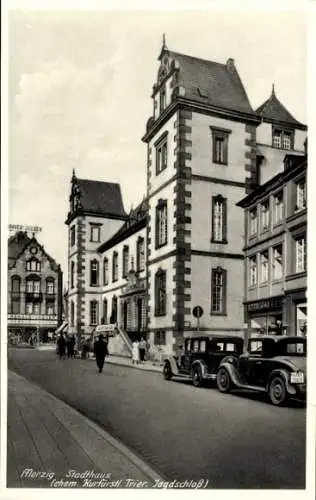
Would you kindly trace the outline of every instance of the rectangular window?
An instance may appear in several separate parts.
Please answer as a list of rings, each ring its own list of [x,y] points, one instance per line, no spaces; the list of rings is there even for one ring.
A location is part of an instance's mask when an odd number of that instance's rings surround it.
[[[49,296],[50,295],[55,293],[55,285],[54,281],[47,281],[46,284],[46,292]]]
[[[166,314],[166,272],[162,270],[160,270],[156,273],[155,280],[155,315],[158,316],[162,316]]]
[[[306,251],[306,238],[307,237],[303,236],[299,238],[297,238],[295,243],[296,247],[296,264],[295,269],[297,273],[306,271],[306,256],[307,258]]]
[[[277,225],[283,220],[284,216],[284,206],[283,195],[283,191],[282,191],[273,196],[273,225]]]
[[[54,304],[48,303],[46,305],[46,314],[49,315],[53,315],[55,314],[54,309]]]
[[[70,238],[71,246],[74,246],[76,241],[76,227],[74,226],[72,226],[70,230]]]
[[[250,236],[253,236],[257,234],[257,225],[258,227],[257,221],[258,223],[257,214],[257,209],[255,208],[249,211],[249,228]]]
[[[108,285],[109,281],[109,272],[108,259],[106,258],[104,258],[103,265],[103,283],[104,285]]]
[[[41,314],[41,304],[39,303],[34,303],[33,306],[33,310],[34,314],[38,315]]]
[[[158,248],[163,246],[167,244],[167,201],[165,200],[159,200],[158,204],[156,208],[156,248]]]
[[[273,147],[278,148],[284,149],[288,150],[293,149],[294,137],[294,135],[292,131],[287,131],[280,129],[273,129],[272,136],[272,143]]]
[[[100,238],[101,228],[99,224],[91,224],[90,227],[90,241],[93,242],[100,242]]]
[[[159,142],[156,146],[156,175],[157,175],[165,169],[167,168],[168,155],[167,142],[167,136],[165,135],[163,139],[159,141]]]
[[[261,232],[267,231],[269,229],[270,215],[270,205],[268,200],[262,203],[261,204],[260,210],[261,220]]]
[[[227,200],[220,195],[212,198],[212,242],[227,243]]]
[[[160,113],[161,113],[165,110],[166,106],[166,92],[165,87],[163,87],[160,92]]]
[[[90,262],[90,286],[98,286],[99,282],[99,265],[98,261],[94,260]]]
[[[216,269],[212,269],[211,295],[211,314],[217,314],[222,315],[226,314],[226,271],[220,267]]]
[[[71,265],[71,288],[74,288],[74,282],[75,268],[75,264],[72,260]]]
[[[33,312],[33,303],[31,302],[27,302],[25,306],[26,314],[32,314]]]
[[[123,271],[123,278],[125,278],[127,276],[129,264],[129,250],[128,246],[124,246],[123,251],[123,263],[122,267]]]
[[[283,249],[282,245],[278,245],[272,249],[273,255],[273,260],[272,264],[273,272],[273,279],[281,279],[283,276]]]
[[[94,301],[90,301],[90,325],[97,325],[98,319],[98,312],[97,308],[98,304],[97,301],[93,300]]]
[[[213,154],[213,163],[228,165],[228,141],[229,135],[231,131],[229,130],[224,130],[211,127],[212,132]]]
[[[139,238],[137,241],[137,271],[143,271],[145,268],[145,247],[144,240],[143,238]]]
[[[112,281],[114,282],[118,280],[118,256],[117,252],[115,252],[113,253],[112,268]]]
[[[304,179],[297,183],[296,186],[296,210],[301,210],[306,208],[306,180]]]
[[[11,312],[14,314],[19,314],[20,312],[20,300],[12,300],[11,305]]]
[[[156,331],[154,335],[154,344],[157,345],[165,345],[166,343],[166,332],[162,330],[160,331]]]
[[[257,257],[256,255],[254,256],[249,258],[249,285],[252,286],[256,285],[257,283]]]
[[[72,302],[71,300],[70,307],[71,305],[70,310],[70,317],[71,325],[72,327],[74,326],[75,312],[75,308],[73,300]]]
[[[263,251],[265,252],[260,253],[260,282],[262,283],[268,281],[269,277],[269,255],[268,251]]]

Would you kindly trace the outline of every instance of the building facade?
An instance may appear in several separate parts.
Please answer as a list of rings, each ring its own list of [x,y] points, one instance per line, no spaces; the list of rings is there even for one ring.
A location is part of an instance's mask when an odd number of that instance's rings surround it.
[[[304,154],[303,144],[306,127],[295,120],[275,96],[274,89],[270,98],[255,112],[251,106],[233,59],[229,59],[225,64],[204,60],[168,50],[164,41],[158,60],[158,70],[152,93],[153,112],[147,123],[143,141],[147,147],[147,191],[143,203],[128,215],[124,212],[122,201],[112,204],[112,214],[106,206],[113,193],[100,195],[98,208],[84,192],[83,183],[89,183],[93,191],[99,185],[111,184],[79,180],[73,175],[70,200],[71,207],[67,222],[69,226],[69,271],[70,281],[69,296],[70,322],[76,330],[91,332],[99,323],[115,323],[131,340],[136,334],[146,337],[150,345],[159,347],[168,353],[187,336],[195,332],[198,325],[191,312],[196,305],[204,310],[199,322],[199,331],[227,334],[239,334],[243,331],[244,317],[243,311],[244,291],[243,281],[235,278],[244,275],[244,214],[242,208],[236,206],[239,200],[262,183],[266,177],[274,175],[286,153]],[[72,244],[73,231],[82,231],[86,224],[95,224],[96,219],[100,225],[99,245],[87,245],[87,230]],[[71,206],[79,192],[81,197],[81,208]],[[88,280],[94,283],[92,288],[86,286]],[[91,259],[95,262],[94,278]],[[285,138],[290,130],[290,141]],[[275,137],[279,134],[280,144]],[[257,129],[260,139],[257,143]]]
[[[8,336],[18,336],[25,341],[29,341],[31,336],[36,336],[39,341],[46,342],[62,321],[62,272],[60,266],[47,253],[34,236],[30,238],[26,232],[19,231],[14,235],[10,237],[8,243]]]
[[[307,157],[289,154],[284,158],[283,171],[278,174],[255,190],[241,201],[238,205],[244,208],[246,229],[245,238],[245,321],[253,332],[263,331],[267,333],[271,333],[306,336],[307,330],[307,200],[306,191],[307,169]]]

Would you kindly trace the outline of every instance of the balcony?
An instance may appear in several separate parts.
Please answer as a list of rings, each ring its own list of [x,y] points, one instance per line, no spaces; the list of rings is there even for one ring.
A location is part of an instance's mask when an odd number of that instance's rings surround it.
[[[28,302],[42,302],[43,300],[43,296],[42,292],[26,292],[25,297],[25,301]]]

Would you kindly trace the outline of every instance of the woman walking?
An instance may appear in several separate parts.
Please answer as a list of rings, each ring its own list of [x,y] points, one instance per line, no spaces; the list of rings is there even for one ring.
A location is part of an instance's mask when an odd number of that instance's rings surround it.
[[[143,363],[144,363],[146,350],[146,342],[143,336],[139,344],[140,362]]]
[[[139,344],[138,340],[135,340],[132,345],[132,363],[135,364],[139,364],[140,359],[140,355]]]

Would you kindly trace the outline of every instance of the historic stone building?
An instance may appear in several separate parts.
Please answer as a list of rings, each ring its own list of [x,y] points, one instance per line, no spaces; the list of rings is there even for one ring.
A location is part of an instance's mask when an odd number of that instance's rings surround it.
[[[26,232],[19,231],[8,239],[8,336],[19,336],[21,340],[27,341],[34,335],[39,341],[46,342],[60,324],[62,320],[62,273],[60,267],[37,240],[34,235],[30,238]]]
[[[272,91],[271,98],[255,112],[251,106],[233,59],[223,64],[169,51],[164,42],[159,58],[159,67],[152,94],[153,112],[147,123],[143,140],[147,147],[147,192],[142,204],[129,214],[125,215],[118,185],[80,180],[73,176],[70,201],[71,209],[67,221],[69,228],[70,323],[76,328],[90,332],[96,324],[111,322],[117,324],[122,337],[146,336],[151,345],[157,345],[169,353],[175,344],[183,343],[183,337],[195,331],[197,324],[191,313],[194,306],[201,306],[204,312],[199,325],[199,331],[238,334],[243,331],[244,271],[244,213],[236,205],[245,195],[280,169],[280,159],[288,152],[304,153],[303,145],[306,127],[291,117]],[[88,236],[98,220],[98,241],[87,244]],[[91,192],[88,197],[85,183],[89,184]],[[104,191],[99,197],[101,184]]]

